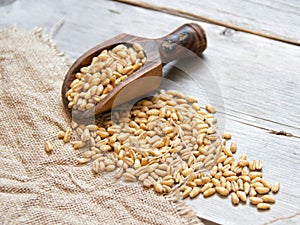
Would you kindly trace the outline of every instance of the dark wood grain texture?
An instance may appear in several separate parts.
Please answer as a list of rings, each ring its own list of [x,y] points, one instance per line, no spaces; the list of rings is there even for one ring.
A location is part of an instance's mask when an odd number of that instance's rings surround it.
[[[147,77],[162,77],[162,66],[176,59],[186,58],[187,57],[200,56],[207,46],[205,31],[199,26],[201,25],[190,23],[192,24],[184,24],[171,33],[161,38],[155,39],[149,39],[128,34],[122,34],[105,41],[86,52],[78,58],[70,68],[65,77],[62,88],[62,98],[64,106],[67,112],[75,118],[80,119],[87,118],[102,113],[111,109],[115,102],[116,97],[119,95],[120,91],[133,82],[136,84],[130,86],[131,89],[118,98],[117,104],[120,104],[146,94],[158,88],[160,84],[159,80],[156,79],[148,80],[144,82],[136,83],[136,80]],[[133,45],[131,44],[138,43],[142,46],[147,59],[144,65],[130,76],[119,84],[101,101],[92,108],[84,111],[75,110],[68,107],[69,102],[66,96],[67,91],[70,89],[70,85],[74,79],[76,79],[75,75],[81,68],[91,64],[93,58],[99,55],[104,49],[110,49],[119,44]]]
[[[162,64],[166,64],[174,60],[183,58],[192,56],[193,58],[194,54],[200,56],[207,46],[206,34],[202,27],[195,23],[186,24],[181,26],[171,33],[161,38],[156,39],[158,46],[161,58]]]

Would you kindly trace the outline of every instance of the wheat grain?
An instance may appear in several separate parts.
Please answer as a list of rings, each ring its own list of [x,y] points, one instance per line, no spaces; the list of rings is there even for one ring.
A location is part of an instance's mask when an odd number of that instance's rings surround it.
[[[207,190],[203,192],[203,196],[206,197],[208,197],[214,194],[215,192],[215,188],[211,188],[207,189]]]
[[[270,209],[270,204],[266,203],[259,203],[258,205],[257,203],[257,208],[262,210],[266,210]]]
[[[278,182],[276,182],[272,188],[272,192],[275,193],[277,193],[279,191],[280,187],[280,183]]]
[[[46,153],[51,153],[53,151],[53,147],[51,143],[48,141],[46,141],[44,145],[44,146]]]
[[[249,200],[250,198],[250,203],[254,205],[256,205],[260,203],[263,203],[263,199],[259,197],[250,197]]]
[[[239,204],[239,198],[235,192],[231,193],[231,200],[232,204],[236,205]]]

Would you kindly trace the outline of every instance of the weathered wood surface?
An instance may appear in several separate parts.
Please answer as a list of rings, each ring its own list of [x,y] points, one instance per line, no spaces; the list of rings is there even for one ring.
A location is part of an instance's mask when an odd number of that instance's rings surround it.
[[[234,0],[230,0],[225,2],[221,0],[214,0],[216,1],[206,0],[197,1],[191,0],[184,0],[180,1],[172,0],[115,0],[117,1],[165,12],[181,16],[205,21],[233,29],[251,33],[253,33],[290,43],[300,45],[300,2],[297,0],[291,0],[287,1],[283,0],[265,0],[261,1],[255,0],[248,1]]]
[[[238,151],[236,156],[246,153],[250,159],[262,159],[264,166],[264,177],[272,183],[276,181],[281,181],[281,190],[276,196],[277,202],[268,212],[259,212],[248,204],[235,207],[231,205],[229,198],[223,199],[217,196],[203,200],[203,196],[188,202],[197,212],[199,216],[222,224],[300,224],[299,164],[300,156],[299,150],[300,142],[300,106],[299,102],[300,90],[300,54],[299,47],[267,39],[241,32],[235,32],[222,27],[204,23],[199,23],[206,30],[208,38],[208,48],[204,53],[203,60],[196,63],[182,64],[178,63],[172,64],[186,71],[186,75],[169,66],[165,68],[166,77],[177,82],[185,92],[198,97],[202,105],[208,101],[219,109],[218,117],[220,121],[225,120],[225,130],[231,132],[234,140],[238,142]],[[152,38],[156,38],[166,34],[178,26],[190,21],[179,17],[109,1],[79,1],[75,4],[72,0],[57,1],[49,1],[19,0],[10,5],[0,7],[0,28],[9,27],[13,25],[25,29],[30,30],[39,25],[46,27],[48,32],[59,19],[64,18],[64,24],[57,33],[54,39],[60,49],[65,51],[73,61],[88,49],[105,40],[122,32]],[[287,136],[271,134],[280,130],[291,134]]]

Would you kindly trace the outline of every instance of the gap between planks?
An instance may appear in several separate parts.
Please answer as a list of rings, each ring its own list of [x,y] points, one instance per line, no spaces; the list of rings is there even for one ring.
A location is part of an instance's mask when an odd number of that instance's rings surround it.
[[[168,7],[164,7],[146,3],[135,1],[137,0],[112,0],[114,1],[130,5],[160,12],[163,12],[172,15],[193,20],[198,21],[204,22],[216,25],[221,26],[238,31],[239,31],[255,35],[274,40],[298,46],[300,46],[300,42],[286,39],[275,35],[268,34],[253,30],[238,26],[227,23],[206,17],[202,16],[192,13],[176,9],[173,9]]]
[[[219,112],[217,113],[223,114],[230,117],[230,120],[240,123],[245,125],[250,126],[263,130],[268,131],[266,132],[272,135],[278,135],[292,138],[296,138],[300,139],[300,136],[296,135],[293,133],[287,132],[283,130],[276,130],[265,127],[267,126],[262,126],[245,121],[242,121],[243,119],[233,114],[226,112]],[[270,120],[265,118],[259,117],[253,115],[247,114],[243,112],[239,111],[234,111],[240,114],[246,115],[257,119],[264,120],[264,121],[272,123],[281,125],[292,128],[299,129],[298,127],[293,126],[286,124],[274,121],[275,120]]]

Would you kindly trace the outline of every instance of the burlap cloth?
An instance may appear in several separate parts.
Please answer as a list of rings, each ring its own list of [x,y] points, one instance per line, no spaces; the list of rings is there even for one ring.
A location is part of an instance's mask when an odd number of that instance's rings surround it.
[[[29,33],[13,29],[0,30],[0,136],[0,224],[7,224],[163,224],[187,224],[200,222],[193,211],[182,202],[177,201],[176,196],[158,196],[150,190],[145,190],[137,183],[125,183],[112,179],[112,175],[108,174],[93,175],[90,165],[79,166],[74,159],[78,156],[79,152],[74,150],[70,144],[65,144],[56,138],[58,131],[69,128],[70,121],[63,109],[60,95],[62,82],[68,66],[68,59],[53,45],[51,40],[43,35],[41,29]],[[52,154],[45,154],[44,142],[48,140],[53,144],[54,148]]]

